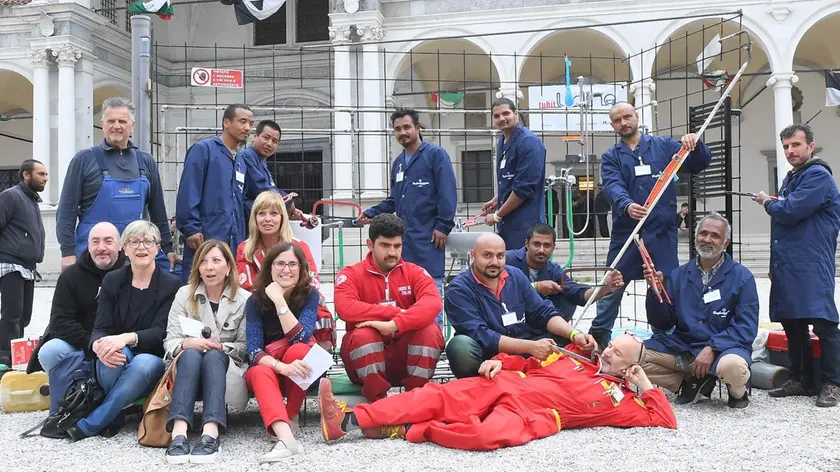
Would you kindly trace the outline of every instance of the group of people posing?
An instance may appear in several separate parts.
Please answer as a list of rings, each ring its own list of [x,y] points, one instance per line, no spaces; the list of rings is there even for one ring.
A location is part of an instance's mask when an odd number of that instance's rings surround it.
[[[539,138],[521,124],[513,102],[503,98],[492,104],[493,121],[501,131],[497,164],[499,195],[482,207],[486,222],[498,231],[479,236],[471,253],[472,265],[443,288],[445,241],[453,228],[457,194],[451,161],[443,148],[422,141],[417,112],[400,109],[391,116],[395,137],[405,149],[392,164],[390,196],[358,219],[369,226],[366,258],[335,275],[335,311],[347,328],[339,348],[345,369],[370,403],[352,408],[334,399],[329,379],[319,386],[323,436],[330,441],[357,429],[367,437],[398,437],[467,449],[489,449],[520,444],[568,428],[604,425],[677,427],[672,409],[658,385],[678,393],[677,403],[690,403],[710,394],[717,379],[727,384],[730,408],[748,406],[751,353],[758,326],[758,298],[754,276],[725,252],[731,240],[731,223],[714,212],[702,217],[695,228],[697,258],[679,266],[677,256],[676,194],[672,184],[650,215],[641,234],[657,266],[644,271],[640,254],[632,245],[601,287],[596,318],[587,335],[569,324],[577,306],[583,306],[597,289],[573,281],[551,260],[556,234],[544,221],[545,148]],[[189,149],[178,193],[176,222],[186,242],[182,281],[154,263],[161,250],[176,265],[154,159],[127,141],[134,121],[130,103],[111,98],[103,107],[104,144],[75,156],[62,193],[58,232],[66,267],[57,284],[50,324],[33,359],[51,374],[75,355],[93,354],[97,376],[108,397],[93,413],[65,431],[73,440],[116,433],[127,405],[150,391],[171,361],[178,366],[167,429],[173,438],[165,456],[170,463],[213,461],[227,423],[226,404],[241,412],[251,394],[256,396],[267,433],[279,440],[259,461],[274,462],[302,452],[294,434],[305,393],[289,377],[306,376],[312,368],[301,360],[312,346],[337,347],[332,319],[319,292],[318,269],[306,245],[292,236],[289,220],[300,217],[273,184],[264,160],[275,151],[281,132],[274,122],[260,122],[253,147],[237,153],[255,121],[245,105],[233,105],[224,112],[222,136],[200,141]],[[840,223],[840,196],[825,162],[813,157],[813,134],[806,125],[794,125],[780,134],[792,170],[776,199],[760,192],[756,198],[771,216],[771,318],[784,324],[790,347],[792,379],[770,396],[818,395],[817,406],[835,406],[840,396],[838,313],[833,303],[835,244]],[[663,169],[682,146],[691,152],[682,170],[698,174],[710,164],[710,150],[691,133],[677,140],[640,134],[634,107],[621,102],[609,114],[620,141],[602,156],[603,192],[612,206],[613,230],[607,264],[611,264],[638,221],[649,212],[643,205]],[[663,303],[649,290],[646,305],[653,336],[645,342],[631,333],[610,337],[627,281],[659,278],[671,297]],[[36,165],[22,172],[21,191],[5,197],[22,207],[34,201],[45,177]],[[813,324],[822,344],[822,380],[811,377],[808,326]],[[444,348],[456,380],[445,384],[430,383]],[[196,399],[204,401],[199,441],[191,446],[187,439]],[[33,271],[35,262],[0,252],[0,261]],[[443,311],[456,332],[447,345],[442,334]],[[209,336],[195,335],[190,318],[209,328]],[[23,224],[13,216],[0,224],[3,228]],[[394,386],[407,392],[387,396]],[[139,220],[147,210],[153,222]]]

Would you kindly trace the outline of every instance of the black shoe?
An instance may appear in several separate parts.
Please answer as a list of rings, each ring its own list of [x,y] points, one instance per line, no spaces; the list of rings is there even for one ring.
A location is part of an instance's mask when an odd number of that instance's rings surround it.
[[[77,427],[74,426],[67,429],[66,432],[67,436],[74,442],[79,441],[88,437],[84,432]]]
[[[816,406],[821,407],[833,407],[837,406],[840,399],[840,387],[832,383],[827,382],[823,386],[822,390],[816,401]]]
[[[681,405],[694,403],[703,396],[709,397],[714,389],[715,385],[715,377],[708,375],[701,379],[693,377],[683,382],[676,400],[676,403]]]
[[[775,398],[780,398],[794,396],[811,396],[810,392],[805,387],[800,381],[791,379],[789,380],[779,388],[770,390],[768,393],[769,396]]]
[[[182,435],[178,435],[172,440],[165,453],[167,463],[173,465],[186,464],[190,462],[190,455],[191,453],[189,444],[186,436]]]
[[[190,456],[190,462],[197,464],[206,464],[214,462],[217,454],[221,451],[219,438],[214,438],[208,435],[202,435],[198,444],[193,449]]]
[[[122,426],[121,424],[111,424],[100,432],[99,435],[105,438],[112,438],[118,434]]]
[[[737,409],[741,409],[746,408],[749,404],[749,396],[746,391],[740,399],[733,397],[730,393],[728,403],[728,407]]]

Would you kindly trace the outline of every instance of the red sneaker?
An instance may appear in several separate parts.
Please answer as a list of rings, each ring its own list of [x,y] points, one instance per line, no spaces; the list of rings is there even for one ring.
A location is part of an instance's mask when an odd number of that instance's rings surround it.
[[[331,383],[329,379],[325,378],[320,381],[319,388],[319,406],[321,414],[321,427],[323,436],[326,441],[331,441],[339,439],[343,437],[347,434],[342,428],[342,424],[347,412],[353,411],[346,406],[346,402],[336,400],[331,390]]]

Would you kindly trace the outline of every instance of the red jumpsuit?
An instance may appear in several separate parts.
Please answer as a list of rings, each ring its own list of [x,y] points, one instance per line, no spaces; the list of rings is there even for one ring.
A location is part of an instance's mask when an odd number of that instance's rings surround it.
[[[399,264],[387,274],[380,272],[369,253],[364,261],[345,268],[337,274],[334,293],[336,314],[347,324],[347,331],[342,340],[340,352],[350,381],[361,385],[364,396],[370,401],[384,398],[391,385],[401,385],[408,390],[425,385],[432,377],[444,345],[444,339],[435,319],[441,310],[442,302],[434,280],[422,267],[400,260]],[[394,320],[398,327],[396,335],[384,337],[374,328],[356,328],[356,324],[366,321],[387,321]]]
[[[246,242],[241,242],[236,251],[236,261],[239,285],[249,292],[253,291],[266,251],[262,249],[256,249],[253,256],[254,262],[249,262],[245,256],[245,248]],[[332,315],[324,302],[324,298],[322,295],[316,322],[316,327],[313,336],[320,345],[329,351],[336,346],[336,335]],[[314,260],[309,247],[305,242],[294,238],[293,242],[302,250],[309,266],[309,274],[312,280],[312,284],[316,289],[320,290],[320,282],[317,265]]]
[[[563,429],[604,426],[630,427],[635,426],[659,426],[676,429],[676,418],[664,393],[658,389],[647,390],[638,397],[614,378],[597,374],[597,368],[561,354],[555,354],[541,364],[537,359],[500,354],[494,358],[503,361],[503,370],[491,380],[481,377],[461,379],[444,384],[431,383],[420,389],[389,397],[371,404],[358,405],[353,410],[362,429],[405,424],[411,425],[405,438],[412,443],[430,441],[445,447],[469,450],[492,450],[503,447],[522,445],[532,440],[550,436]],[[609,394],[611,384],[620,384],[619,394]],[[565,348],[580,353],[573,344]]]

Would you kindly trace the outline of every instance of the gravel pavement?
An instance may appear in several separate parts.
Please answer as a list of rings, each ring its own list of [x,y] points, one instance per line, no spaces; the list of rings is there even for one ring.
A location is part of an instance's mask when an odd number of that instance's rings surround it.
[[[308,421],[299,437],[304,449],[303,454],[263,470],[328,471],[366,470],[417,471],[457,470],[508,471],[526,468],[537,470],[592,470],[606,467],[627,471],[840,471],[840,444],[835,433],[840,425],[840,408],[822,409],[814,407],[813,398],[771,399],[761,390],[754,390],[750,408],[738,411],[729,410],[715,389],[711,399],[689,406],[674,406],[679,429],[674,431],[657,428],[620,429],[608,428],[563,431],[554,436],[519,447],[484,453],[451,450],[428,444],[409,444],[402,440],[383,440],[347,439],[328,445],[323,443],[317,423],[317,402],[308,400]],[[76,443],[33,436],[19,440],[18,433],[40,421],[46,412],[0,414],[0,443],[4,446],[0,459],[0,471],[129,471],[147,472],[151,470],[261,470],[256,459],[271,448],[272,443],[265,433],[254,400],[244,413],[231,415],[228,434],[222,437],[222,453],[214,465],[167,466],[162,449],[145,448],[136,444],[136,423],[130,423],[114,438],[95,437]],[[33,320],[26,335],[39,336],[47,324],[52,288],[37,288]],[[767,307],[769,281],[759,278],[758,285],[762,307],[761,322],[768,322]],[[633,301],[640,308],[640,297],[627,296],[622,307],[625,317],[634,316]]]

